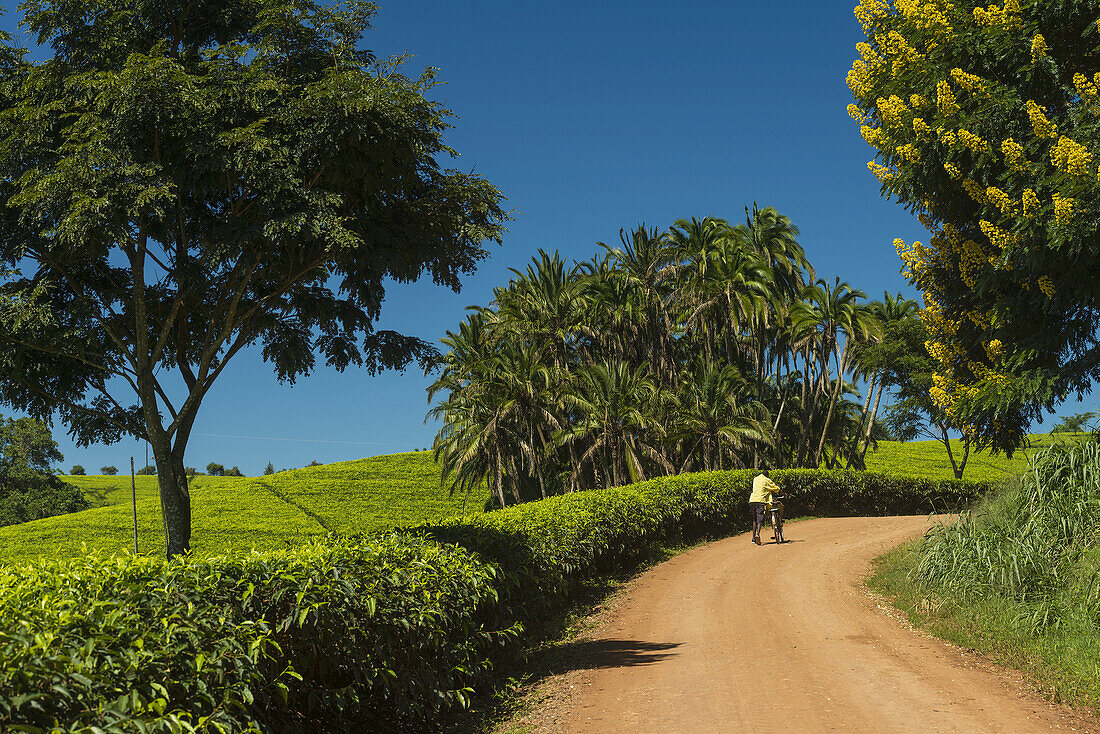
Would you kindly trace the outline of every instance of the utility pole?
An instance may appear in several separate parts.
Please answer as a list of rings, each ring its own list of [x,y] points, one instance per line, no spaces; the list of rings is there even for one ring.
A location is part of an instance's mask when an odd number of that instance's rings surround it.
[[[134,467],[134,458],[131,456],[131,471],[132,493],[133,527],[134,549],[135,556],[138,553],[138,537],[137,520],[136,497],[136,481]]]

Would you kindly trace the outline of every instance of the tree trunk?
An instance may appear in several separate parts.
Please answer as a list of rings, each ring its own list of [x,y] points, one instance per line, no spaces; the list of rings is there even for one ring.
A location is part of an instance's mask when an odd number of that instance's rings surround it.
[[[865,428],[862,444],[859,455],[861,463],[865,463],[865,456],[870,443],[870,439],[877,416],[885,382],[885,375],[878,385],[874,405],[870,417],[870,419]]]
[[[847,368],[849,339],[846,339],[845,345],[840,359],[837,363],[838,371],[836,385],[828,399],[828,409],[825,418],[821,436],[816,450],[814,453],[814,460],[815,468],[819,463],[835,406],[838,401],[841,390],[843,386],[843,375]]]
[[[871,397],[878,379],[878,375],[873,375],[867,387],[867,391],[864,404],[862,410],[846,465],[846,468],[851,469],[858,456],[861,441],[868,416],[871,401]]]
[[[169,559],[189,553],[191,532],[191,505],[187,479],[183,463],[184,445],[171,446],[168,436],[161,430],[150,431],[150,441],[157,469],[157,476],[159,493],[166,534],[166,554]]]
[[[939,425],[942,437],[942,441],[946,448],[951,466],[956,479],[961,479],[961,471],[954,458],[950,443],[950,439],[946,429],[943,425]]]
[[[962,459],[956,472],[956,479],[962,480],[969,455],[971,446],[971,441],[968,435],[964,434],[964,450]]]

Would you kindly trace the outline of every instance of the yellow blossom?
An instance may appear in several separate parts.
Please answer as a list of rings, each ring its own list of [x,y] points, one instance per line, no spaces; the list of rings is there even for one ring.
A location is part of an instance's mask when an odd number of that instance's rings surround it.
[[[995,5],[990,5],[985,8],[974,8],[973,16],[978,25],[993,26],[1001,26],[1010,27],[1019,25],[1019,18],[1020,8],[1018,0],[1008,0],[1003,8]]]
[[[1066,226],[1074,215],[1074,207],[1075,201],[1073,198],[1063,197],[1057,193],[1053,193],[1052,198],[1054,207],[1056,224],[1060,226]]]
[[[1082,176],[1091,174],[1092,157],[1086,148],[1066,136],[1061,136],[1056,144],[1051,148],[1050,157],[1052,163],[1062,171],[1075,175]]]
[[[979,226],[981,230],[989,239],[992,245],[1001,250],[1010,249],[1018,241],[1018,236],[1006,230],[1000,228],[983,219],[979,221]]]
[[[883,132],[880,128],[876,128],[866,125],[860,127],[861,135],[865,140],[869,144],[876,147],[881,147],[885,140],[885,136]]]
[[[960,109],[956,99],[947,81],[941,81],[937,83],[937,105],[940,112],[945,115],[951,115],[957,113]]]
[[[993,186],[986,188],[986,195],[989,202],[995,206],[1006,216],[1010,216],[1016,213],[1016,202],[1002,190]]]
[[[1046,275],[1039,277],[1038,284],[1041,291],[1049,298],[1053,298],[1056,291],[1053,281]]]
[[[927,107],[929,103],[926,98],[918,94],[912,94],[909,99],[911,107],[915,109]]]
[[[914,133],[919,137],[925,137],[931,134],[931,129],[923,119],[918,117],[913,119],[913,125]]]
[[[846,107],[849,114],[852,119],[858,122],[863,123],[865,118],[862,112],[858,106],[854,104],[850,104]]]
[[[963,187],[971,198],[976,202],[980,204],[987,204],[988,202],[985,189],[982,185],[971,179],[968,178],[963,181]]]
[[[888,168],[880,165],[873,160],[868,162],[868,168],[883,184],[887,184],[893,180],[895,173]]]
[[[1038,212],[1041,207],[1040,201],[1035,191],[1029,188],[1023,192],[1022,201],[1022,207],[1023,215],[1027,218],[1033,218]]]
[[[892,95],[888,98],[877,98],[876,103],[880,118],[883,122],[884,127],[898,127],[903,123],[902,116],[909,112],[909,109],[901,98],[896,95]]]
[[[1032,64],[1047,56],[1049,50],[1044,38],[1041,34],[1037,34],[1032,38],[1031,51]]]
[[[920,150],[911,144],[906,144],[895,148],[895,152],[905,160],[912,163],[916,163],[920,161]]]
[[[859,5],[855,8],[854,13],[861,25],[864,31],[870,34],[879,20],[888,16],[890,12],[890,8],[889,3],[884,0],[860,0]]]
[[[962,177],[962,173],[958,167],[951,163],[948,162],[943,164],[944,169],[953,180],[958,180]]]
[[[1042,138],[1052,138],[1057,136],[1057,127],[1045,115],[1046,109],[1033,101],[1029,100],[1026,104],[1028,115],[1033,127],[1033,130],[1036,136]]]
[[[988,149],[988,143],[983,138],[964,129],[960,129],[957,134],[960,141],[969,149],[976,154],[982,153]]]
[[[951,71],[951,78],[961,87],[971,92],[982,92],[986,91],[984,81],[981,77],[965,72],[961,68],[956,68]]]
[[[1024,155],[1022,146],[1011,138],[1002,142],[1002,152],[1004,153],[1009,169],[1017,173],[1030,173],[1030,167]]]

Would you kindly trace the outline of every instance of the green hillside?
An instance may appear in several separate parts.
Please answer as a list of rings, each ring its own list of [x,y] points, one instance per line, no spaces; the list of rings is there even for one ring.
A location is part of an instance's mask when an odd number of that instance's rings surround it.
[[[414,452],[351,461],[248,478],[199,476],[192,479],[193,531],[192,546],[195,553],[208,555],[282,548],[328,532],[365,532],[435,520],[462,513],[462,496],[452,497],[440,484],[440,473],[429,452]],[[82,489],[95,507],[83,512],[0,528],[0,562],[18,562],[46,556],[81,555],[84,547],[122,553],[133,549],[130,476],[72,476],[64,478]],[[137,477],[138,548],[141,553],[163,553],[164,537],[154,476]],[[480,512],[489,494],[484,490],[470,497],[468,512]]]
[[[463,497],[452,497],[440,484],[440,474],[430,452],[414,452],[362,459],[256,477],[195,477],[191,484],[193,503],[193,551],[206,555],[282,548],[328,532],[366,532],[430,521],[462,513]],[[84,547],[122,553],[133,548],[130,477],[126,476],[71,476],[64,479],[82,488],[94,509],[0,529],[0,563],[32,560],[42,556],[79,555]],[[953,477],[942,443],[928,442],[881,442],[877,451],[868,454],[868,470],[936,479]],[[1027,467],[1027,457],[1038,447],[1072,436],[1032,435],[1030,447],[1009,458],[978,454],[971,457],[964,478],[978,480],[994,480],[1018,475]],[[137,478],[139,552],[163,553],[164,539],[154,476],[141,476]],[[470,497],[467,512],[480,512],[489,494],[484,488]]]
[[[954,477],[945,447],[938,441],[917,441],[907,442],[881,441],[876,451],[868,453],[866,460],[868,470],[872,471],[933,479],[950,479]],[[1077,440],[1090,434],[1033,434],[1028,437],[1029,445],[1008,458],[1003,455],[993,456],[987,453],[971,453],[965,469],[964,479],[979,481],[996,481],[1022,474],[1028,466],[1029,457],[1038,449],[1057,442]],[[951,444],[957,462],[962,457],[962,442],[955,439]]]

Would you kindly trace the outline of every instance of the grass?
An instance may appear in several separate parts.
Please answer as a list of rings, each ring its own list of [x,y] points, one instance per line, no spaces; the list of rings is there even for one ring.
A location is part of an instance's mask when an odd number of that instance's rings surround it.
[[[212,555],[284,548],[330,532],[367,532],[432,521],[462,513],[462,496],[452,496],[440,484],[440,473],[429,452],[411,452],[282,472],[272,475],[244,478],[198,476],[190,481],[193,515],[192,547],[197,555]],[[41,557],[76,556],[91,548],[117,553],[133,551],[133,529],[130,476],[68,476],[63,479],[81,488],[94,506],[91,510],[0,528],[0,564],[32,561]],[[139,553],[163,553],[165,543],[155,475],[136,477]],[[489,493],[485,489],[471,495],[467,512],[481,512]]]
[[[895,607],[906,614],[910,623],[942,639],[979,652],[994,662],[1023,672],[1040,691],[1054,700],[1100,709],[1100,639],[1094,626],[1081,619],[1071,619],[1064,625],[1037,634],[1018,620],[1030,610],[1022,605],[997,596],[962,599],[944,591],[930,589],[913,581],[913,574],[919,562],[917,543],[911,543],[900,547],[876,559],[873,573],[865,582],[870,589],[891,599]]]
[[[1094,542],[1100,527],[1100,447],[1092,443],[1053,447],[1036,455],[1032,467],[1019,481],[1006,483],[954,523],[877,559],[874,572],[867,582],[869,587],[892,598],[897,607],[908,614],[911,622],[942,638],[979,651],[998,662],[1024,671],[1056,700],[1100,708],[1100,564],[1100,549]]]

